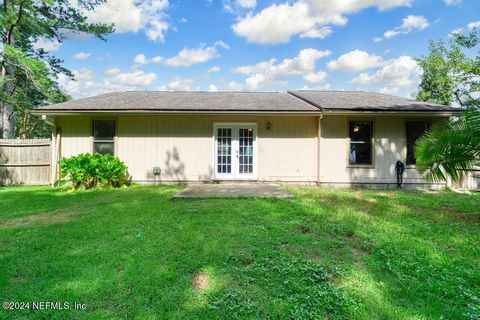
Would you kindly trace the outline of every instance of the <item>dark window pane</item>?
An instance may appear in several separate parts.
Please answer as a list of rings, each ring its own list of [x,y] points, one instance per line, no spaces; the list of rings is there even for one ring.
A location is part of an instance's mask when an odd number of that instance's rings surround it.
[[[415,143],[423,134],[429,127],[429,121],[406,121],[406,131],[407,155],[406,164],[409,165],[416,164],[416,160],[414,155]]]
[[[372,164],[372,144],[370,143],[351,143],[350,145],[349,160],[349,164],[353,165],[358,164],[363,164],[368,165]]]
[[[351,141],[354,142],[371,142],[372,134],[372,122],[370,121],[350,121],[349,124],[349,136]]]
[[[94,140],[111,140],[113,141],[115,134],[115,121],[113,120],[94,120],[93,123],[93,134]]]
[[[105,154],[109,154],[114,155],[114,143],[112,142],[94,142],[93,148],[93,152],[96,153]]]

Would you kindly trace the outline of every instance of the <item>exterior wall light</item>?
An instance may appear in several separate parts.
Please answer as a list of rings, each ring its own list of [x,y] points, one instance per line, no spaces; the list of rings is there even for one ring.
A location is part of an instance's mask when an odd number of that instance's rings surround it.
[[[271,123],[269,122],[267,122],[266,127],[267,130],[270,130],[271,128]]]

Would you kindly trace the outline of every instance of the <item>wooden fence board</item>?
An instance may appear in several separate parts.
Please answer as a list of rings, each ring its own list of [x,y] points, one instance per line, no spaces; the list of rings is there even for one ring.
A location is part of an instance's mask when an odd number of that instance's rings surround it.
[[[22,184],[37,185],[44,185],[50,183],[50,176],[51,172],[50,168],[51,158],[51,143],[50,139],[0,139],[0,185]]]

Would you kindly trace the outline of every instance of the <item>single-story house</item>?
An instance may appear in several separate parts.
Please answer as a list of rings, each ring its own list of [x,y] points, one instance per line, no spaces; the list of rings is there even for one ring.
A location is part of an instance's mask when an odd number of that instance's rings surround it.
[[[268,92],[115,92],[38,108],[36,114],[53,116],[56,130],[53,136],[53,173],[58,171],[56,164],[58,159],[84,153],[111,153],[125,162],[134,181],[144,183],[157,181],[168,182],[179,181],[190,182],[231,181],[288,182],[342,186],[363,185],[396,186],[396,161],[405,163],[404,185],[412,187],[439,187],[443,184],[426,182],[415,168],[414,145],[417,138],[433,123],[457,114],[460,109],[377,93],[356,91],[309,91],[301,90],[284,93]]]

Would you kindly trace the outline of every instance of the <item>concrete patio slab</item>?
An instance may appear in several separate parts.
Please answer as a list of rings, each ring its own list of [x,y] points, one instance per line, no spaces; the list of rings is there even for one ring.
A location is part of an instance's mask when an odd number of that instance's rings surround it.
[[[277,184],[250,183],[226,184],[222,183],[220,184],[193,184],[176,194],[173,198],[226,198],[249,197],[257,197],[262,198],[266,197],[283,198],[290,198],[294,196]]]

